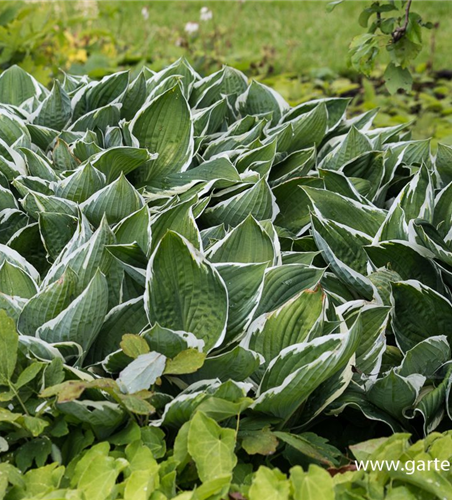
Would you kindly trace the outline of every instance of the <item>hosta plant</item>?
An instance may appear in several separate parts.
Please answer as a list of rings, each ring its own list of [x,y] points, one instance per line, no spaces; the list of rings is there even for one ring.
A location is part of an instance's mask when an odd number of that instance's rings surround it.
[[[49,90],[15,66],[0,75],[0,453],[7,465],[0,477],[7,499],[35,497],[14,473],[44,466],[54,488],[75,489],[80,498],[171,498],[185,489],[182,499],[223,498],[229,492],[265,500],[263,484],[280,484],[282,498],[289,498],[292,488],[279,470],[312,464],[338,469],[350,464],[347,445],[404,431],[418,437],[450,428],[452,286],[452,148],[440,145],[433,155],[428,140],[412,141],[406,125],[373,129],[374,110],[351,119],[347,117],[348,98],[314,100],[292,108],[276,92],[228,67],[203,79],[182,59],[157,74],[144,68],[134,80],[124,71],[98,81],[66,75]],[[232,491],[263,464],[249,490]],[[102,487],[87,476],[93,463],[105,481]],[[298,468],[293,481],[305,481]],[[349,498],[346,488],[335,493]]]

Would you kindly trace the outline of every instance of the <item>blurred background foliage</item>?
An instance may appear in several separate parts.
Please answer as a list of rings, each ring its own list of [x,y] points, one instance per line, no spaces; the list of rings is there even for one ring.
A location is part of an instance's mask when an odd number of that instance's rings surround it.
[[[430,38],[416,62],[413,91],[389,96],[382,82],[381,68],[376,68],[368,80],[351,70],[348,62],[348,47],[352,38],[362,30],[357,21],[359,14],[369,2],[347,1],[339,8],[328,14],[326,1],[265,1],[235,0],[218,2],[178,1],[100,1],[92,0],[40,1],[0,1],[0,71],[16,63],[46,85],[63,70],[77,75],[86,73],[93,78],[100,78],[122,68],[129,68],[137,74],[143,66],[158,70],[184,55],[201,75],[216,71],[224,64],[232,65],[277,90],[292,104],[326,96],[347,96],[352,98],[352,110],[356,113],[380,107],[376,126],[386,126],[406,122],[414,122],[413,138],[433,137],[437,141],[452,144],[452,56],[449,27],[452,11],[452,1],[415,1],[417,11],[436,26],[427,34]]]

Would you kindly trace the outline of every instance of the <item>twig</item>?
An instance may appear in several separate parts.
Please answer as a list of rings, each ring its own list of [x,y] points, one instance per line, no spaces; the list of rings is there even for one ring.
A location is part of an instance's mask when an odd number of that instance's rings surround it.
[[[394,42],[396,42],[400,40],[405,34],[408,26],[409,20],[410,7],[411,7],[412,0],[408,0],[406,7],[405,14],[405,20],[403,26],[397,28],[393,31],[392,36]]]
[[[427,68],[430,72],[433,69],[434,57],[436,49],[436,32],[439,27],[439,22],[436,22],[433,26],[433,28],[430,43],[430,52],[429,57],[427,63]]]

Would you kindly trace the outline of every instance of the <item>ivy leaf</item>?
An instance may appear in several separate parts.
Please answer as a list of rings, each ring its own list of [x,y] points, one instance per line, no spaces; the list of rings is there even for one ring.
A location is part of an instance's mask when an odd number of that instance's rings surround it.
[[[277,469],[271,469],[262,465],[256,473],[249,491],[249,500],[271,500],[275,499],[282,500],[289,500],[290,489],[290,485],[286,478],[286,476]]]
[[[316,500],[321,498],[323,500],[335,500],[335,495],[332,476],[325,470],[318,466],[311,464],[309,467],[308,471],[304,471],[300,466],[293,467],[290,472],[290,477],[294,492],[294,500]]]
[[[208,418],[204,413],[198,411],[191,421],[188,433],[188,451],[195,462],[199,476],[202,482],[205,482],[231,473],[237,461],[234,451],[236,440],[235,430],[231,429],[223,429],[212,419]]]

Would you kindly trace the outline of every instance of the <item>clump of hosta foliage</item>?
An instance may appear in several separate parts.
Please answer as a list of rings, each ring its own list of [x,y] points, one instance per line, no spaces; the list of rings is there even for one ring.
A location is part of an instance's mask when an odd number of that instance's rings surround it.
[[[333,98],[307,102],[292,109],[276,92],[229,67],[203,79],[182,59],[158,74],[145,69],[133,80],[126,71],[96,81],[67,75],[49,91],[16,66],[0,75],[0,458],[0,496],[10,500],[22,498],[123,499],[209,499],[232,498],[305,500],[312,483],[326,487],[320,498],[381,498],[400,487],[399,495],[421,489],[431,499],[441,488],[452,498],[451,476],[365,475],[359,471],[330,479],[318,466],[350,469],[348,445],[397,432],[409,433],[354,448],[358,460],[386,445],[396,447],[401,459],[451,456],[450,435],[435,435],[409,449],[408,434],[419,437],[451,427],[452,253],[452,149],[441,145],[433,156],[428,141],[412,141],[405,125],[372,130],[374,110],[349,120],[346,114],[348,99]]]

